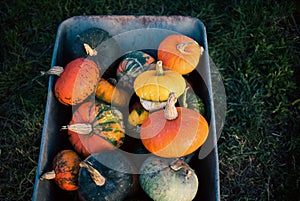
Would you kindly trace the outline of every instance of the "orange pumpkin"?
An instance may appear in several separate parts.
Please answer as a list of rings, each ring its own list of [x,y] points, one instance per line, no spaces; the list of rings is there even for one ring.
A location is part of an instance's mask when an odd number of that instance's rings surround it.
[[[130,98],[128,93],[124,90],[120,88],[115,86],[103,78],[101,78],[97,86],[95,96],[96,94],[96,97],[105,102],[116,106],[124,107],[128,106],[129,100]]]
[[[160,44],[158,48],[158,54],[157,52],[158,60],[162,61],[166,67],[176,71],[182,75],[187,74],[193,71],[197,66],[199,62],[201,56],[204,50],[202,46],[201,46],[193,39],[187,36],[179,34],[172,34],[163,39]]]
[[[205,141],[208,135],[208,123],[202,115],[195,111],[191,109],[180,107],[175,107],[175,103],[178,102],[174,93],[170,93],[165,109],[154,112],[149,115],[142,124],[140,132],[140,136],[143,143],[146,149],[154,154],[162,157],[171,158],[180,157],[185,156],[197,150]]]
[[[64,190],[69,191],[77,190],[78,188],[78,176],[80,167],[81,159],[77,153],[72,150],[61,150],[55,157],[53,161],[53,170],[44,174],[41,176],[41,180],[46,179],[54,179],[56,183],[60,188]]]
[[[101,74],[100,70],[95,62],[87,58],[77,58],[68,63],[65,68],[58,66],[53,66],[50,70],[46,72],[41,72],[44,74],[55,75],[59,76],[55,84],[55,88],[54,89],[55,95],[60,102],[65,105],[75,105],[80,103],[87,99],[92,93],[94,93]]]

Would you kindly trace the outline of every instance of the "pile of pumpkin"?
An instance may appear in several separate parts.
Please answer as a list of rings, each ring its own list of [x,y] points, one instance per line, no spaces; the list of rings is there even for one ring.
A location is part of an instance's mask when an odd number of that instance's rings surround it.
[[[136,195],[137,189],[141,188],[151,198],[158,201],[173,200],[193,200],[198,190],[198,178],[194,171],[188,164],[190,157],[206,140],[208,133],[208,123],[203,116],[204,110],[204,105],[201,99],[193,92],[191,87],[184,77],[195,69],[203,52],[203,48],[192,38],[179,34],[172,34],[162,40],[157,50],[157,60],[149,54],[141,50],[126,53],[119,62],[115,71],[115,76],[110,78],[105,77],[96,59],[98,54],[94,48],[110,37],[106,31],[98,28],[91,28],[77,36],[74,57],[65,67],[54,66],[46,73],[59,76],[55,83],[54,93],[61,104],[72,106],[73,112],[69,124],[62,127],[62,130],[67,130],[70,141],[74,149],[59,151],[53,161],[53,171],[42,174],[41,179],[53,179],[60,188],[67,191],[78,191],[79,200],[122,200]],[[138,168],[121,150],[126,151],[126,143],[131,147],[136,147],[147,157]],[[140,174],[127,174],[136,171]],[[129,107],[128,113],[123,111]]]

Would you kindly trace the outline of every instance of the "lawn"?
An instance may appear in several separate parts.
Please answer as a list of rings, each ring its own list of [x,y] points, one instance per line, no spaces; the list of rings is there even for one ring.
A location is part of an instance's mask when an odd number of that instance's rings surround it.
[[[0,35],[0,170],[0,200],[9,201],[30,200],[32,195],[40,145],[44,118],[48,83],[48,78],[40,76],[39,72],[49,69],[58,25],[64,20],[74,15],[103,15],[120,14],[143,15],[182,15],[196,17],[203,21],[207,29],[209,53],[211,58],[221,74],[227,95],[227,109],[225,125],[218,143],[220,174],[221,200],[235,201],[240,200],[246,201],[262,200],[295,201],[300,199],[300,135],[300,61],[299,57],[300,49],[300,11],[299,3],[279,1],[263,0],[246,1],[226,0],[221,2],[216,0],[208,1],[201,0],[177,1],[168,0],[163,2],[157,0],[147,1],[136,0],[116,1],[109,0],[103,1],[55,1],[3,0],[0,5],[1,26]]]

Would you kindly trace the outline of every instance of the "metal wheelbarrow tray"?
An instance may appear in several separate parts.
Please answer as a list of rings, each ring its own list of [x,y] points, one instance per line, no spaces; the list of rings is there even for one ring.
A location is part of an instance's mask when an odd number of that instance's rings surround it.
[[[121,53],[125,53],[134,50],[141,50],[148,49],[151,54],[155,54],[155,49],[163,38],[172,33],[179,33],[190,37],[197,41],[205,50],[197,67],[198,68],[187,76],[190,82],[194,83],[194,90],[202,99],[206,107],[205,117],[208,121],[210,130],[208,139],[211,143],[216,141],[215,117],[213,104],[212,89],[207,40],[205,26],[199,19],[186,16],[141,16],[121,15],[103,16],[76,16],[65,20],[59,25],[56,38],[52,60],[52,66],[65,66],[70,60],[68,53],[68,49],[72,43],[70,39],[87,29],[93,27],[101,28],[109,32],[118,41]],[[45,172],[51,170],[53,157],[61,150],[72,148],[69,142],[67,135],[60,134],[60,128],[69,123],[72,113],[69,107],[63,105],[58,102],[53,92],[54,85],[57,78],[54,76],[50,76],[49,81],[47,101],[42,136],[41,141],[40,152],[32,201],[58,201],[77,200],[76,196],[76,192],[69,192],[61,190],[52,180],[43,181],[39,180],[40,176]],[[199,159],[196,155],[190,165],[195,171],[199,180],[199,187],[195,200],[215,201],[220,199],[219,190],[219,176],[217,146],[214,146],[206,157]],[[144,200],[145,199],[144,192],[140,192]],[[142,200],[137,196],[136,200]],[[197,152],[201,151],[201,147]]]

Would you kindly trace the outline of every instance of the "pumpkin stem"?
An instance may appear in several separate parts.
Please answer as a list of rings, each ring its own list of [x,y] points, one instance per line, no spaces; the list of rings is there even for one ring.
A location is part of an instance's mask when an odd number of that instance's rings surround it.
[[[185,50],[188,45],[195,44],[199,44],[195,41],[191,42],[183,42],[176,45],[176,48],[180,53],[185,54],[191,54],[191,53]]]
[[[169,95],[164,111],[164,115],[167,120],[173,120],[177,118],[178,117],[178,113],[176,108],[175,105],[177,101],[177,99],[174,92],[171,92]]]
[[[61,130],[69,130],[75,132],[79,134],[86,135],[90,134],[93,130],[92,124],[88,123],[79,123],[77,124],[73,124],[65,126],[62,126]]]
[[[182,168],[185,172],[186,176],[185,176],[187,180],[192,174],[192,172],[190,168],[186,162],[185,164],[185,161],[181,159],[178,159],[172,162],[171,163],[169,166],[172,170],[177,171],[181,170]]]
[[[157,61],[156,66],[156,76],[160,76],[164,75],[163,66],[162,65],[162,61]]]
[[[91,46],[86,43],[82,44],[84,45],[85,50],[87,54],[87,55],[92,56],[96,56],[97,55],[97,51],[91,47]]]
[[[90,174],[93,180],[97,186],[103,186],[105,183],[106,179],[102,176],[100,172],[93,167],[92,166],[90,162],[87,162],[83,161],[79,164],[80,166],[81,167],[86,168]]]
[[[55,75],[60,76],[64,70],[64,68],[60,66],[55,66],[51,67],[48,71],[42,71],[40,72],[42,76],[45,75]]]
[[[48,180],[55,179],[56,175],[54,170],[52,170],[52,171],[44,173],[40,178],[40,180],[44,180],[44,179]]]

